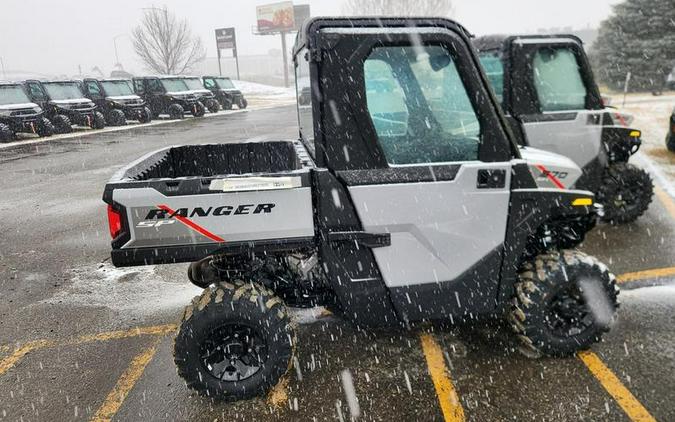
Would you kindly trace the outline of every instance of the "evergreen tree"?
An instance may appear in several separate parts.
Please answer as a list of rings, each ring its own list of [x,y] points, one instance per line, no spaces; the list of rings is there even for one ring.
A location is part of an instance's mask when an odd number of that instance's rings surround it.
[[[600,25],[598,37],[591,50],[591,55],[596,74],[600,80],[613,89],[622,89],[627,72],[631,72],[631,81],[629,86],[632,91],[641,90],[657,91],[662,89],[666,78],[675,65],[675,0],[627,0],[613,7],[613,14]]]

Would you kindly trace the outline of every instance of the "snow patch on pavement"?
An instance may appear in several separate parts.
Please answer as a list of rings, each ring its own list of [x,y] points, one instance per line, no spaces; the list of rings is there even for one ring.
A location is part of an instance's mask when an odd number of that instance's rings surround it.
[[[105,308],[117,313],[124,319],[140,318],[167,313],[174,314],[188,304],[194,296],[201,294],[202,290],[189,283],[182,270],[180,282],[168,282],[166,276],[160,274],[157,266],[147,266],[131,268],[116,268],[107,262],[102,264],[90,265],[71,269],[71,284],[52,297],[41,301],[41,303],[67,305],[82,307]]]
[[[237,80],[232,80],[232,81],[236,88],[240,90],[245,96],[249,95],[254,96],[280,96],[295,97],[295,89],[293,88],[278,87],[252,82]]]

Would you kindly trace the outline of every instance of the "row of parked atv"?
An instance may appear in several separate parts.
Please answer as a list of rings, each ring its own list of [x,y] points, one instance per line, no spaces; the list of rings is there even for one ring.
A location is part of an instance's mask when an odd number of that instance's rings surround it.
[[[22,82],[0,82],[0,142],[15,140],[17,133],[32,133],[43,137],[71,132],[74,126],[82,126],[100,130],[107,125],[116,126],[126,125],[128,120],[135,120],[141,123],[147,123],[161,115],[167,115],[172,119],[181,119],[188,113],[199,118],[207,112],[215,113],[222,109],[228,110],[235,106],[241,109],[247,108],[247,101],[228,77],[148,76],[129,79],[95,79],[52,81],[27,80]]]

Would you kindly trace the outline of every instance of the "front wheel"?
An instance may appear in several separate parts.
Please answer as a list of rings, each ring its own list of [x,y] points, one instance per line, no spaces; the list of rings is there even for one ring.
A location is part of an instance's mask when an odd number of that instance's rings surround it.
[[[118,109],[112,109],[108,114],[107,121],[109,125],[114,126],[122,126],[127,124],[126,117],[123,111]]]
[[[603,334],[609,330],[616,316],[618,290],[614,275],[609,272],[606,266],[594,258],[576,250],[547,251],[521,266],[515,286],[515,294],[508,319],[512,327],[525,346],[538,354],[553,356],[566,356],[589,347],[594,343],[600,341]]]
[[[183,119],[184,117],[184,111],[183,107],[179,104],[171,104],[168,108],[168,113],[171,119]]]
[[[214,99],[208,99],[205,104],[207,109],[211,113],[217,113],[220,109],[220,104]]]
[[[144,107],[139,113],[138,119],[139,123],[148,123],[152,121],[153,116],[152,112],[149,107]]]
[[[104,116],[101,112],[95,111],[94,114],[93,118],[92,127],[94,129],[101,129],[105,128],[106,124],[106,122]]]
[[[672,152],[675,152],[675,128],[674,128],[672,133],[669,134],[666,139],[666,145],[668,150]]]
[[[204,106],[201,102],[197,101],[196,103],[192,105],[192,110],[191,110],[194,117],[201,117],[205,115],[206,110]]]
[[[58,114],[53,117],[51,121],[55,128],[57,134],[63,134],[70,133],[73,131],[70,119],[66,115]]]
[[[242,97],[241,97],[238,102],[238,108],[240,109],[244,109],[247,107],[248,103],[246,99]]]
[[[295,331],[283,302],[270,291],[258,284],[239,282],[233,284],[222,282],[209,287],[187,307],[174,345],[174,359],[178,373],[185,381],[187,386],[206,396],[226,400],[235,400],[251,398],[267,393],[290,368],[295,344]]]
[[[651,177],[644,170],[627,163],[617,163],[609,166],[605,171],[602,184],[597,194],[597,202],[603,205],[604,209],[603,220],[613,224],[622,224],[634,221],[644,213],[651,203],[653,194],[653,183]]]
[[[48,137],[52,136],[55,132],[56,130],[53,124],[48,119],[43,117],[43,119],[42,117],[38,123],[37,132],[37,134],[41,137]]]
[[[8,142],[14,139],[14,134],[10,127],[4,123],[0,123],[0,142]]]

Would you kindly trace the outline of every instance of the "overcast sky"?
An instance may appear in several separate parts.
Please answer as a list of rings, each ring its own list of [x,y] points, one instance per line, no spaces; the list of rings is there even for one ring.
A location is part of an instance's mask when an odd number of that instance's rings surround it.
[[[275,2],[268,0],[221,0],[217,1],[145,0],[86,1],[82,0],[0,0],[0,56],[7,70],[51,74],[77,74],[79,64],[86,73],[94,66],[99,66],[107,75],[115,62],[113,39],[116,35],[120,60],[128,70],[142,72],[143,68],[136,59],[128,35],[139,20],[143,7],[165,7],[191,22],[193,31],[203,38],[209,58],[216,55],[213,29],[220,27],[236,26],[240,54],[264,54],[274,48],[280,48],[279,36],[257,36],[252,34],[252,28],[255,24],[255,5]],[[562,27],[583,28],[588,26],[595,27],[610,14],[612,5],[621,0],[455,0],[454,18],[475,34],[536,32],[539,28]],[[342,0],[295,0],[296,4],[310,4],[313,15],[336,15],[342,12]]]

